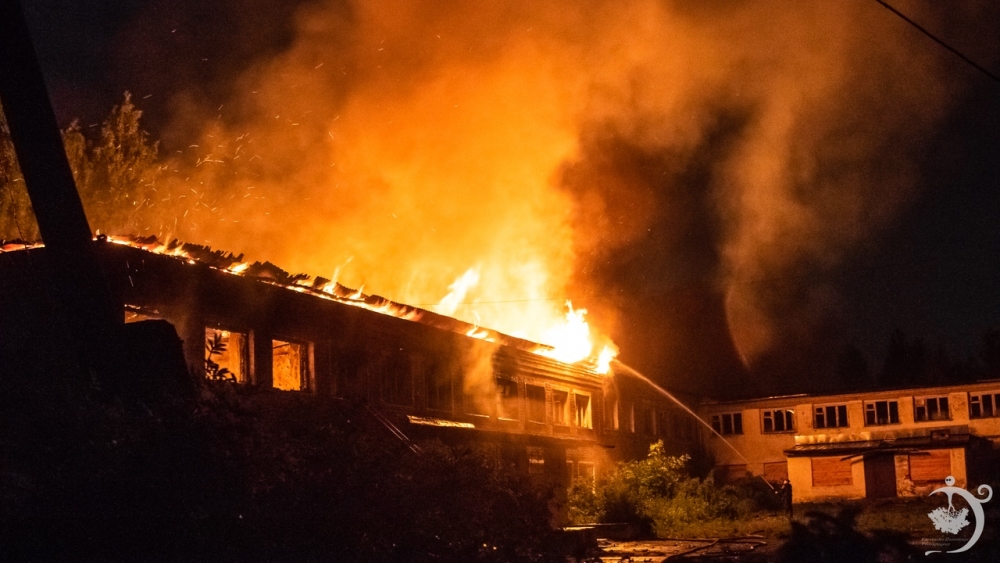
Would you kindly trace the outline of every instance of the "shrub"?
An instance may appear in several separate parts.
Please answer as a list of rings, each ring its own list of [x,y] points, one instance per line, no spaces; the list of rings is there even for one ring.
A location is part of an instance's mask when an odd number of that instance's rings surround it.
[[[639,526],[642,531],[654,533],[661,538],[670,535],[672,530],[691,523],[722,519],[729,520],[746,517],[755,512],[772,506],[781,500],[760,480],[748,480],[732,485],[717,485],[711,477],[703,479],[692,476],[689,469],[690,456],[684,455],[675,457],[666,455],[663,442],[651,444],[648,455],[642,460],[620,463],[593,489],[586,487],[574,487],[570,494],[570,518],[576,523],[594,522],[613,523],[628,523]]]

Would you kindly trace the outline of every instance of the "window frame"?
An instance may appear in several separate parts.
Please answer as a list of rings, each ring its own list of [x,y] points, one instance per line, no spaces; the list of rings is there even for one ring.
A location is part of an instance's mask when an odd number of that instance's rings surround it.
[[[570,426],[570,390],[565,388],[558,388],[554,387],[550,390],[552,398],[551,420],[553,425],[558,426]],[[561,406],[557,403],[557,397],[564,397]]]
[[[527,422],[538,424],[544,424],[548,422],[548,411],[546,401],[546,390],[544,384],[542,384],[526,381],[525,386],[526,418]],[[540,402],[532,396],[535,390],[541,390]],[[540,420],[533,417],[540,413]]]
[[[969,393],[969,415],[970,419],[983,419],[1000,417],[1000,409],[997,409],[998,404],[1000,404],[1000,391],[989,392]],[[984,411],[982,398],[986,397],[990,399],[990,413],[985,415]],[[978,406],[980,413],[975,415],[973,409]]]
[[[500,420],[508,420],[517,421],[521,420],[521,401],[520,386],[518,380],[512,377],[504,376],[497,376],[495,380],[497,404],[497,418]],[[511,388],[514,392],[513,396],[505,394],[505,390],[510,390]]]
[[[583,391],[575,390],[572,392],[574,405],[574,424],[577,428],[588,429],[593,429],[593,398],[591,394]],[[580,407],[580,397],[586,398],[586,406],[582,414]]]
[[[298,389],[283,389],[289,391],[308,392],[312,390],[314,373],[313,366],[314,343],[312,341],[294,338],[287,338],[281,335],[277,335],[270,338],[271,354],[271,387],[275,389],[280,389],[275,386],[274,377],[274,369],[275,357],[274,352],[276,343],[282,343],[292,346],[296,346],[300,347],[299,354],[299,385]],[[411,394],[412,396],[413,389],[412,378],[413,378],[411,366]]]
[[[762,433],[772,434],[777,433],[794,433],[796,430],[796,418],[794,409],[782,408],[784,409],[777,409],[761,410],[762,426]],[[776,423],[780,420],[780,424]]]
[[[952,420],[951,409],[951,402],[948,395],[935,395],[933,396],[914,397],[914,422],[927,422],[948,421]],[[931,405],[934,404],[934,410],[937,416],[931,415]],[[940,412],[944,412],[944,416],[939,415]],[[943,409],[941,404],[943,400]]]
[[[205,325],[206,342],[202,345],[207,348],[207,340],[209,331],[216,333],[227,333],[226,339],[231,339],[233,334],[239,335],[242,339],[243,343],[239,350],[239,356],[238,361],[240,372],[236,373],[229,371],[234,374],[235,383],[242,384],[249,384],[256,381],[253,373],[252,373],[253,361],[252,345],[253,341],[253,332],[249,330],[235,330],[228,326],[220,323],[211,323]],[[206,348],[204,351],[206,364],[211,358]],[[232,353],[232,348],[227,348],[227,354]],[[220,366],[228,368],[229,366]]]
[[[900,424],[899,410],[898,405],[899,401],[896,399],[885,399],[881,400],[864,401],[863,406],[865,417],[865,427],[882,426],[886,426]],[[886,409],[884,423],[879,416],[879,405],[886,404]]]
[[[830,404],[813,405],[813,429],[825,429],[850,428],[850,417],[847,403],[832,403]],[[828,421],[831,411],[836,417],[836,423],[832,425]],[[820,416],[823,416],[823,423],[819,424]]]
[[[733,411],[731,412],[719,413],[711,415],[711,426],[718,434],[723,436],[740,435],[744,435],[744,430],[742,420],[742,411]]]

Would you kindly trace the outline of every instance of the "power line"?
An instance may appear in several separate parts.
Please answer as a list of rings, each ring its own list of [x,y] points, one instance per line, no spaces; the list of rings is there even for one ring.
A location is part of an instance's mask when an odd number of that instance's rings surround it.
[[[1000,83],[1000,77],[978,64],[962,53],[955,49],[923,27],[884,1],[882,0],[875,0],[875,1],[922,33],[929,38],[993,80]]]

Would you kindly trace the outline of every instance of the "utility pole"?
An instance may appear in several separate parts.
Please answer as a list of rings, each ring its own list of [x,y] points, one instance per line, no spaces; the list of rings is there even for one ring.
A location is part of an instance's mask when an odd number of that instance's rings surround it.
[[[62,309],[78,350],[81,367],[94,373],[107,375],[112,362],[116,360],[112,351],[118,340],[123,317],[98,259],[90,227],[65,154],[61,136],[49,98],[39,63],[19,0],[0,0],[0,98],[30,199],[45,247],[45,260],[53,282],[52,291]]]

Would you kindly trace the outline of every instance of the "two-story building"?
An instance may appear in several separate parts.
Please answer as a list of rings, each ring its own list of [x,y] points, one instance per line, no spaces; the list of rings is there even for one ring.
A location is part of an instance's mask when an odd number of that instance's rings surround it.
[[[702,411],[719,435],[711,434],[705,439],[717,463],[717,474],[723,479],[754,474],[771,481],[790,480],[796,502],[854,498],[882,498],[922,494],[942,485],[946,477],[953,476],[959,486],[981,482],[986,468],[993,458],[993,442],[1000,438],[1000,381],[956,385],[828,395],[800,395],[727,402],[705,402]]]

